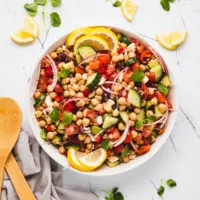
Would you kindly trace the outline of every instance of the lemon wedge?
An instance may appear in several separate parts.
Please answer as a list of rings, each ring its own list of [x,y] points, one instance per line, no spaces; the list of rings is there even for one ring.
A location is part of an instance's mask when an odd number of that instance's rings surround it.
[[[87,154],[74,150],[76,149],[70,148],[68,151],[67,157],[68,155],[68,161],[71,166],[76,169],[80,171],[83,171],[87,172],[89,170],[83,166],[79,161],[78,159],[81,157],[85,156]]]
[[[118,39],[115,33],[109,29],[108,28],[98,27],[99,28],[94,28],[90,33],[91,35],[95,35],[100,37],[102,38],[108,43],[109,47],[109,48],[113,54],[114,53],[117,52],[118,44]]]
[[[103,50],[109,50],[109,46],[107,42],[105,40],[98,36],[92,35],[88,35],[90,34],[83,36],[76,40],[76,41],[74,45],[74,55],[77,55],[77,51],[78,47],[86,45],[87,46],[89,46],[93,48],[98,51]]]
[[[80,37],[89,33],[92,29],[93,28],[84,27],[86,28],[80,28],[76,29],[70,33],[68,37],[67,38],[67,46],[72,46],[74,45],[76,40]]]
[[[90,171],[92,171],[101,166],[107,158],[107,151],[101,148],[99,149],[97,149],[97,150],[90,153],[85,156],[80,157],[78,160],[81,164],[83,166],[89,170]]]
[[[138,6],[131,0],[122,0],[121,3],[121,9],[124,16],[127,20],[131,22],[133,19],[136,12]]]
[[[164,33],[157,34],[156,37],[157,41],[164,47],[167,49],[172,50],[174,50],[175,49],[185,41],[188,33],[187,31],[172,31],[172,32],[164,34]]]
[[[32,42],[33,42],[34,38],[30,35],[25,32],[22,31],[24,30],[21,30],[14,32],[10,34],[11,39],[15,42],[19,44],[26,44]]]

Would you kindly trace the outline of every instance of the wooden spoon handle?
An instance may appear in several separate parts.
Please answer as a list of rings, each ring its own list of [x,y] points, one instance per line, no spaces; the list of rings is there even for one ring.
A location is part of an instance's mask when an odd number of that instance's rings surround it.
[[[33,194],[30,187],[26,181],[15,159],[11,153],[8,158],[6,164],[6,169],[13,184],[18,195],[20,199],[21,200],[36,200],[36,199]]]
[[[1,198],[2,184],[3,180],[5,165],[7,157],[5,154],[4,156],[1,152],[0,157],[0,200]]]

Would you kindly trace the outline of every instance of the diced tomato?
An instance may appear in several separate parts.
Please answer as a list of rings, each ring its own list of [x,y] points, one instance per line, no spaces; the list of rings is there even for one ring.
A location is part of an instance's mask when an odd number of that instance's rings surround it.
[[[117,50],[119,54],[123,53],[125,48],[121,46],[119,46],[118,50]]]
[[[167,100],[167,104],[169,109],[173,109],[173,105],[172,105],[171,101]]]
[[[47,126],[46,129],[48,131],[52,131],[52,127],[51,126]]]
[[[110,62],[110,58],[109,54],[100,54],[97,58],[97,59],[99,62],[99,66],[107,67],[108,66]]]
[[[138,149],[138,154],[141,155],[146,153],[150,150],[151,146],[150,144],[142,146]]]
[[[42,68],[51,67],[50,63],[49,62],[46,58],[43,58],[41,62],[41,66]]]
[[[48,78],[46,76],[42,76],[39,81],[38,85],[38,89],[42,92],[46,91],[47,87],[48,83],[47,85]]]
[[[155,73],[151,72],[147,72],[145,73],[149,80],[149,81],[154,82],[156,78]]]
[[[100,66],[99,61],[95,60],[96,61],[90,61],[89,64],[89,68],[92,70],[96,70],[94,71],[98,70],[99,66]]]
[[[108,65],[106,72],[107,75],[111,75],[115,70],[115,66],[113,65]]]
[[[130,42],[132,43],[136,43],[135,44],[139,41],[138,40],[134,38],[130,38]]]
[[[134,63],[131,68],[132,70],[133,71],[134,71],[140,68],[140,63],[138,61]]]
[[[83,92],[84,96],[87,97],[88,97],[90,93],[89,89],[85,89]]]
[[[63,109],[64,111],[75,112],[76,110],[76,106],[74,102],[72,101],[68,103],[67,103]]]
[[[144,138],[148,138],[152,133],[152,129],[150,127],[146,126],[145,128],[144,126],[143,132],[143,136]]]
[[[82,67],[75,67],[75,72],[77,73],[84,74],[85,73],[85,69]]]
[[[128,143],[132,142],[132,136],[131,132],[129,132],[124,142],[124,143]]]
[[[56,96],[55,98],[55,102],[56,101],[59,103],[63,101],[63,96]]]
[[[79,133],[79,127],[73,123],[72,123],[66,126],[66,135],[68,136],[73,135]]]
[[[114,125],[113,127],[109,128],[107,131],[108,134],[112,134],[115,130],[115,129]]]
[[[114,151],[116,153],[121,153],[124,148],[124,146],[122,145],[120,145],[116,147],[115,146]]]
[[[131,79],[132,71],[129,69],[125,71],[123,77],[125,82],[128,83],[132,80]]]
[[[109,79],[107,80],[113,81],[117,75],[118,73],[116,71],[114,72],[110,75],[106,75],[106,77]]]
[[[98,70],[99,73],[102,74],[106,73],[107,67],[101,66],[100,66]]]
[[[107,156],[109,157],[111,154],[111,150],[107,150]]]
[[[147,145],[149,144],[149,140],[148,139],[144,139],[144,144]]]
[[[48,78],[47,83],[49,85],[51,85],[53,81],[53,79],[52,78]]]
[[[157,99],[159,103],[163,103],[167,100],[166,99],[165,95],[159,92],[160,91],[155,91],[154,94]]]
[[[49,76],[53,76],[53,72],[52,67],[46,67],[45,70],[45,75],[49,77]]]
[[[54,89],[55,92],[59,94],[62,94],[63,93],[63,89],[61,84],[59,83],[57,83]]]
[[[138,40],[136,43],[136,51],[140,54],[145,50],[145,46],[141,44],[139,44]]]
[[[117,131],[119,130],[115,128],[113,133],[112,134],[112,139],[116,140],[120,138],[120,136],[121,136],[119,131]]]
[[[96,123],[96,120],[98,116],[98,112],[92,109],[87,109],[87,111],[86,116],[94,123]]]
[[[158,132],[158,135],[162,135],[164,133],[165,129],[165,127],[161,128]]]
[[[143,85],[142,83],[141,88],[143,91],[144,92],[143,97],[144,99],[148,99],[147,98],[149,94],[149,91],[148,87],[144,84]]]
[[[150,60],[152,57],[152,52],[149,50],[145,50],[145,52],[144,50],[140,56],[140,61],[145,64],[147,64]]]
[[[95,138],[95,142],[100,143],[102,140],[102,136],[100,134],[99,136]]]

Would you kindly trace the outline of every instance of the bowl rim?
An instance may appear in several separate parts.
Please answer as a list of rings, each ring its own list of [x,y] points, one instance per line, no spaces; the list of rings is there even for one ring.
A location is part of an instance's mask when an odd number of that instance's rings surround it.
[[[36,121],[35,116],[31,114],[33,109],[32,98],[33,90],[31,89],[33,80],[35,78],[35,74],[39,67],[39,64],[44,56],[48,53],[52,51],[55,47],[60,46],[59,43],[62,44],[64,43],[60,41],[64,41],[71,31],[71,30],[66,34],[52,42],[50,46],[46,48],[44,52],[41,53],[37,62],[31,73],[31,78],[29,84],[28,100],[29,112],[29,119],[31,126],[32,131],[37,141],[46,153],[55,161],[59,164],[65,169],[68,169],[81,174],[92,176],[111,176],[121,174],[127,172],[136,168],[140,166],[145,163],[158,153],[159,150],[163,147],[170,135],[175,124],[177,118],[178,110],[178,98],[176,86],[175,71],[170,69],[163,55],[159,55],[161,54],[155,49],[151,43],[140,37],[138,33],[135,33],[124,28],[120,28],[115,26],[100,25],[84,26],[85,27],[103,27],[110,28],[118,32],[121,32],[133,37],[140,41],[143,44],[147,45],[152,51],[163,65],[166,67],[170,77],[173,83],[173,104],[176,109],[171,115],[173,114],[173,118],[168,120],[164,134],[159,137],[156,141],[157,143],[161,136],[162,140],[158,142],[156,148],[151,148],[151,151],[139,157],[143,157],[142,161],[138,162],[137,164],[131,165],[132,162],[136,162],[136,159],[128,163],[118,165],[123,166],[118,171],[110,173],[98,173],[102,170],[100,167],[97,171],[89,172],[85,172],[79,171],[70,166],[68,162],[67,158],[66,159],[66,163],[61,162],[59,158],[53,156],[47,146],[45,141],[40,141],[42,140],[35,131],[36,127],[39,128],[38,124],[33,121]],[[64,157],[66,156],[60,154],[57,149],[54,147],[58,154]],[[48,146],[53,146],[52,144]],[[170,120],[170,125],[169,123]]]

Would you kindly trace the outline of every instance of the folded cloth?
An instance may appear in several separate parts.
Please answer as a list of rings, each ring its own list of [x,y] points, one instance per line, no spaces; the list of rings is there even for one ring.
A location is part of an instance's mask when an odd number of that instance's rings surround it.
[[[32,134],[28,131],[22,130],[19,138],[14,148],[13,152],[14,156],[18,163],[18,164],[27,180],[37,200],[98,200],[94,195],[90,193],[80,192],[62,188],[62,184],[61,171],[60,167],[45,153],[36,140]],[[2,192],[2,200],[17,200],[19,199],[8,176],[5,172],[4,176]]]

